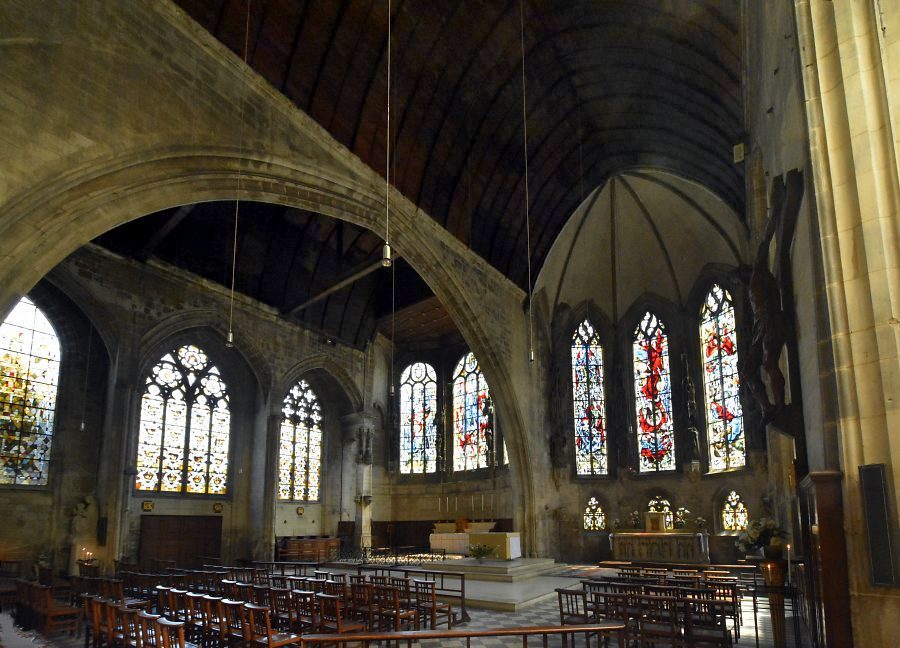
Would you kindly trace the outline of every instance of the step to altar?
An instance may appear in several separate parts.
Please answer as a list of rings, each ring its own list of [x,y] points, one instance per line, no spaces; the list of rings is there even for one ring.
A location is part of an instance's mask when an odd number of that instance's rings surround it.
[[[558,568],[555,561],[549,558],[522,558],[510,560],[496,560],[486,559],[481,562],[473,558],[460,558],[437,562],[423,562],[420,568],[432,571],[459,572],[466,574],[466,582],[480,581],[514,583],[527,580],[541,576]]]

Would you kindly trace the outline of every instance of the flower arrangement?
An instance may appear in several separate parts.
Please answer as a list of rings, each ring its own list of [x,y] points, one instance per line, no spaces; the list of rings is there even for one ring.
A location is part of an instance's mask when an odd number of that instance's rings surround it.
[[[756,520],[751,520],[746,530],[740,532],[736,541],[736,545],[742,552],[747,553],[761,549],[767,549],[775,553],[780,553],[783,545],[782,539],[788,535],[785,530],[779,527],[773,518],[761,518]]]
[[[642,524],[640,511],[635,510],[630,513],[630,520],[632,528],[641,528]]]
[[[468,551],[469,555],[480,562],[486,557],[494,555],[494,547],[483,544],[475,544],[469,546]]]

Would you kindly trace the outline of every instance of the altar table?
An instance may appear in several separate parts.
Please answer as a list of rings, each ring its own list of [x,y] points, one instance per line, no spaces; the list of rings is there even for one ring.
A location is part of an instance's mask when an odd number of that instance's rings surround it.
[[[616,532],[609,535],[613,559],[641,562],[706,563],[710,561],[709,556],[708,535],[704,533],[688,533],[672,532],[664,533],[642,532]]]
[[[489,532],[487,533],[469,533],[469,543],[473,545],[477,544],[486,545],[494,548],[494,557],[503,560],[510,560],[522,557],[520,533],[516,532]]]
[[[443,550],[449,554],[457,554],[468,555],[469,534],[465,533],[433,533],[429,535],[430,546],[433,552]]]

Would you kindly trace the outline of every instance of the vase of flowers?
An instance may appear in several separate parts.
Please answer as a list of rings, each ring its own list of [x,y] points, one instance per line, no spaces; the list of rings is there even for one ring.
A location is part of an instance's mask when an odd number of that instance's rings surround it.
[[[639,511],[635,510],[630,513],[630,518],[631,528],[637,529],[642,528],[641,519],[641,515]]]
[[[469,555],[475,558],[478,563],[482,563],[485,557],[494,555],[494,547],[483,544],[475,544],[469,546]]]
[[[755,520],[751,520],[747,528],[738,535],[735,545],[746,554],[762,551],[764,556],[768,559],[776,559],[781,558],[784,545],[783,540],[787,535],[786,531],[778,526],[775,520],[771,518],[762,518]]]

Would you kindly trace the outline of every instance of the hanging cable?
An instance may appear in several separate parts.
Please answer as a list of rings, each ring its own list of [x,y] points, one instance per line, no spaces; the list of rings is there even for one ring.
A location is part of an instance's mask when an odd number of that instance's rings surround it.
[[[387,45],[387,90],[386,113],[386,158],[385,177],[386,185],[385,210],[385,241],[382,252],[382,267],[392,267],[392,254],[390,244],[390,175],[391,155],[390,142],[391,138],[390,127],[391,71],[391,49],[392,15],[391,0],[388,0],[387,6],[388,10]]]
[[[529,206],[530,199],[529,192],[528,147],[526,92],[525,56],[524,33],[524,0],[520,0],[520,32],[522,84],[523,145],[524,143],[525,175],[524,183],[525,193],[525,212],[527,273],[528,289],[528,317],[529,339],[529,361],[534,362],[533,308],[532,299],[533,299],[532,278],[530,217]]]
[[[230,298],[228,330],[226,340],[226,347],[230,348],[234,345],[233,323],[236,274],[236,262],[238,242],[239,213],[242,184],[242,160],[239,159],[237,175],[237,189],[235,203],[234,225],[232,255]],[[247,65],[249,46],[249,28],[251,8],[251,0],[247,0],[247,8],[245,20],[245,28],[243,48],[243,62]],[[239,158],[243,156],[244,120],[244,102],[241,98],[239,112]]]

